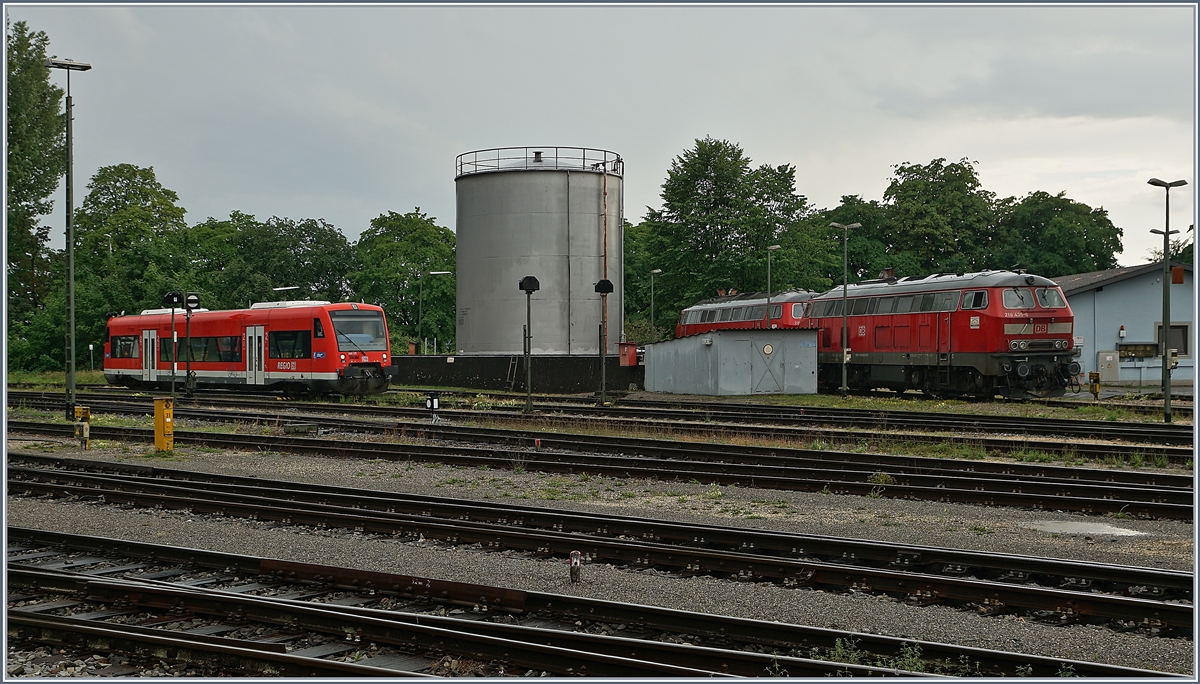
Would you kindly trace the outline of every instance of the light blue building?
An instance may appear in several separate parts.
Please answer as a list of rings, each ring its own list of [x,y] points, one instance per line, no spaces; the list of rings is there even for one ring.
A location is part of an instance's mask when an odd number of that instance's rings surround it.
[[[1084,373],[1100,371],[1102,382],[1118,382],[1131,385],[1161,385],[1161,356],[1145,358],[1122,357],[1118,352],[1118,344],[1159,343],[1162,326],[1162,262],[1059,277],[1054,279],[1061,287],[1075,316],[1074,331],[1076,346],[1082,347],[1081,363]],[[1194,290],[1192,265],[1174,262],[1171,266],[1183,268],[1183,283],[1171,285],[1171,314],[1169,348],[1178,349],[1178,367],[1171,374],[1173,384],[1192,385],[1195,379]]]

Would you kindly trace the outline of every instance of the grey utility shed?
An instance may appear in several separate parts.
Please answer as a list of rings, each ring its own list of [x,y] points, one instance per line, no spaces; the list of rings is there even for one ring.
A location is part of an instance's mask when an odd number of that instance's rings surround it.
[[[683,394],[717,395],[778,394],[815,394],[817,390],[817,330],[771,330],[749,329],[716,331],[648,345],[645,351],[645,387],[647,391]]]

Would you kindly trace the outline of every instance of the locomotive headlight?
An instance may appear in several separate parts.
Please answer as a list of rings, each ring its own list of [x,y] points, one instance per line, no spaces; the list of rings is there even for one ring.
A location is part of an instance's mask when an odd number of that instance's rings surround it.
[[[346,355],[343,353],[339,355],[339,357],[341,362],[345,362],[346,358]]]
[[[1015,351],[1018,349],[1018,341],[1016,340],[1011,340],[1009,346],[1010,346],[1010,350]]]
[[[1016,342],[1017,349],[1023,351],[1028,348],[1028,341],[1024,340],[1020,340]]]
[[[383,363],[386,365],[388,356],[385,352],[382,356]]]
[[[1067,340],[1056,340],[1055,347],[1059,349],[1065,349],[1067,346]]]

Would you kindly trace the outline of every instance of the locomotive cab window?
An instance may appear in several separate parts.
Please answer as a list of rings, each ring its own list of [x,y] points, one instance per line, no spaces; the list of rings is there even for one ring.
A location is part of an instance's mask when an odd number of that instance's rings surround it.
[[[962,309],[966,310],[983,309],[988,307],[988,294],[986,290],[967,292],[963,294]]]
[[[770,319],[778,319],[782,317],[782,304],[776,304],[771,306]]]
[[[1036,290],[1037,302],[1044,308],[1065,308],[1066,304],[1062,296],[1057,289],[1049,288],[1040,288]]]
[[[313,318],[313,338],[324,338],[325,336],[322,321],[318,318]]]
[[[269,359],[310,359],[311,351],[310,333],[307,329],[300,331],[275,331],[269,332]]]
[[[1030,309],[1035,307],[1033,294],[1029,289],[1013,287],[1013,288],[1004,289],[1002,299],[1003,304],[1006,309]]]
[[[112,358],[139,358],[140,354],[140,338],[136,336],[115,336],[111,338],[112,345],[111,348],[111,354]]]
[[[792,305],[792,318],[803,318],[803,311],[804,303],[796,303]]]
[[[388,351],[388,342],[383,314],[379,311],[361,310],[335,310],[329,312],[340,351]]]

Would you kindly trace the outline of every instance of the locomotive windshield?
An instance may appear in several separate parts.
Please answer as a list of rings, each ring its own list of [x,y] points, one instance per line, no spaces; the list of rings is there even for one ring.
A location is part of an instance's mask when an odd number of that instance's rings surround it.
[[[1003,291],[1003,304],[1006,309],[1031,309],[1035,307],[1033,295],[1029,289],[1013,287]]]
[[[387,351],[388,343],[383,315],[380,311],[356,310],[338,310],[329,312],[340,351]]]
[[[1066,306],[1062,296],[1057,289],[1048,288],[1036,289],[1036,293],[1039,304],[1044,308],[1062,308]]]

